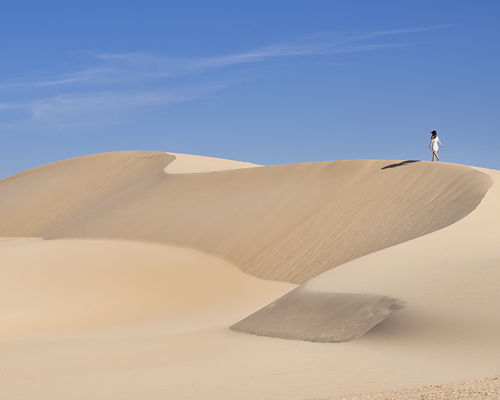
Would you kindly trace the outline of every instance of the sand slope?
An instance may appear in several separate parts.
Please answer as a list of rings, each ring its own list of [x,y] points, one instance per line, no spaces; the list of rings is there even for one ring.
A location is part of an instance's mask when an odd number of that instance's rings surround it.
[[[356,258],[432,232],[460,220],[478,205],[491,183],[488,176],[464,166],[420,162],[401,164],[385,161],[342,161],[252,168],[206,173],[172,174],[164,173],[164,166],[172,161],[174,156],[148,152],[125,152],[88,156],[53,164],[16,175],[0,182],[0,190],[5,194],[0,202],[0,214],[6,217],[0,229],[1,236],[41,236],[48,239],[77,238],[117,239],[169,244],[191,248],[221,257],[238,266],[247,273],[262,278],[299,284],[334,267]]]
[[[288,399],[335,398],[361,392],[381,392],[374,397],[409,398],[433,391],[429,386],[498,376],[500,353],[500,300],[497,289],[500,282],[500,172],[442,163],[379,161],[349,161],[215,171],[214,163],[198,173],[167,173],[175,163],[175,155],[145,152],[120,152],[67,160],[21,173],[0,181],[0,357],[0,397],[8,399]],[[345,343],[315,343],[236,333],[228,327],[293,290],[294,298],[307,305],[311,295],[350,294],[385,296],[402,300],[407,305],[360,337]],[[474,382],[471,391],[495,398],[498,393],[495,379]],[[448,398],[468,391],[462,386],[432,395]],[[412,392],[402,389],[426,386]]]
[[[112,198],[125,194],[136,186],[153,178],[176,157],[154,152],[117,152],[105,155],[99,154],[76,158],[53,163],[17,174],[0,181],[0,213],[2,220],[0,227],[0,236],[27,237],[40,237],[76,218],[80,217],[91,209],[100,207]]]
[[[0,242],[0,336],[22,335],[50,331],[66,332],[122,326],[129,326],[166,321],[172,324],[178,320],[182,321],[215,309],[222,313],[240,307],[249,299],[267,301],[290,290],[293,285],[263,281],[243,274],[231,265],[219,259],[193,250],[131,242],[83,240],[69,240],[46,241],[36,238]]]

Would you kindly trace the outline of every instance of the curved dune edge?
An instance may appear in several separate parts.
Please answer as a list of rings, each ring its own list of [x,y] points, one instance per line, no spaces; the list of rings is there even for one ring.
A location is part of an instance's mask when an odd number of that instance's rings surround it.
[[[0,232],[1,236],[32,236],[50,239],[77,238],[143,241],[191,248],[220,257],[238,266],[246,273],[264,279],[300,284],[328,270],[352,260],[438,230],[456,222],[476,208],[491,184],[491,178],[466,166],[421,162],[405,163],[390,161],[340,161],[250,168],[204,173],[168,174],[163,170],[175,162],[175,156],[151,152],[119,152],[77,158],[52,164],[9,177],[0,182],[0,192],[8,194],[0,197],[0,213],[4,219]]]
[[[408,344],[413,340],[425,349],[438,348],[445,345],[457,348],[463,347],[479,353],[492,351],[500,357],[500,343],[495,337],[500,329],[500,317],[498,310],[500,295],[497,289],[500,278],[500,253],[498,245],[500,234],[500,172],[479,169],[492,177],[494,183],[476,210],[460,221],[441,230],[357,259],[317,276],[294,290],[294,295],[287,294],[234,326],[239,331],[260,335],[314,341],[330,332],[339,321],[322,314],[321,308],[310,307],[309,314],[318,314],[319,321],[309,325],[310,315],[302,316],[296,305],[312,303],[317,296],[327,299],[329,294],[333,297],[330,306],[336,307],[335,297],[343,294],[365,296],[370,293],[374,296],[387,296],[400,299],[408,304],[406,308],[391,316],[374,331],[384,338],[392,339],[391,346],[398,346],[406,352]],[[287,334],[282,333],[282,328],[273,322],[277,319],[284,322]]]
[[[166,167],[164,171],[169,174],[205,173],[210,172],[215,172],[229,170],[249,168],[260,167],[261,165],[251,163],[217,158],[193,155],[174,153],[170,152],[166,154],[175,156],[175,160]]]

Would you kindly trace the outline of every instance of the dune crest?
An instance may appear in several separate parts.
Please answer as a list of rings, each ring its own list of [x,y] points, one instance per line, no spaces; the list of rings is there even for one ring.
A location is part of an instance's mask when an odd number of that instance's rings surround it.
[[[4,194],[0,203],[0,214],[5,218],[0,230],[2,236],[39,236],[47,239],[82,238],[142,241],[187,247],[218,256],[240,267],[244,272],[260,278],[300,284],[330,269],[354,259],[443,228],[459,220],[476,208],[491,184],[491,178],[466,166],[420,162],[402,165],[389,161],[341,161],[262,167],[193,174],[168,174],[163,171],[175,159],[172,155],[150,152],[120,152],[83,157],[60,162],[12,176],[0,182],[0,191]]]

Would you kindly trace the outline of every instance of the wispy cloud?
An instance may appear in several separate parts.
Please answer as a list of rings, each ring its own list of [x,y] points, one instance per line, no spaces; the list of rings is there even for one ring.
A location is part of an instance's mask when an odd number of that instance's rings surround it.
[[[94,92],[82,94],[64,94],[51,98],[39,99],[32,103],[26,104],[26,108],[31,110],[34,122],[61,128],[71,128],[83,125],[106,125],[124,122],[134,117],[134,113],[146,109],[152,109],[189,101],[203,99],[211,93],[221,89],[225,83],[220,83],[188,87],[184,87],[179,90],[138,91],[114,92]]]
[[[58,129],[71,129],[79,127],[86,127],[100,125],[108,125],[126,121],[128,112],[146,107],[153,107],[159,105],[166,105],[182,101],[187,101],[188,99],[168,95],[164,93],[132,93],[95,92],[86,94],[65,94],[50,98],[40,99],[25,105],[32,115],[34,124],[49,126]]]
[[[438,29],[442,27],[425,28],[374,32],[361,34],[344,33],[313,35],[298,40],[294,43],[288,43],[269,46],[246,52],[221,56],[189,59],[155,56],[143,53],[107,54],[92,54],[98,59],[128,68],[136,68],[148,71],[151,77],[171,77],[183,74],[201,72],[212,69],[242,64],[264,62],[279,58],[288,58],[305,56],[328,55],[347,53],[372,51],[409,45],[405,42],[383,43],[366,43],[373,39]]]
[[[96,68],[94,69],[88,69],[60,75],[36,80],[24,79],[19,79],[8,82],[0,82],[0,90],[11,89],[33,89],[54,86],[65,86],[92,82],[102,80],[102,77],[107,75],[110,76],[120,71],[109,68]]]
[[[0,103],[0,110],[23,112],[24,116],[29,115],[30,121],[20,121],[20,126],[24,128],[28,126],[41,128],[48,128],[65,131],[72,131],[90,127],[114,125],[131,121],[144,111],[154,111],[175,104],[204,99],[226,86],[231,84],[231,81],[185,86],[179,88],[144,91],[110,91],[79,93],[68,93],[16,103]],[[2,126],[15,127],[12,122],[6,123]]]
[[[34,124],[63,129],[79,126],[116,124],[134,114],[151,107],[166,107],[175,103],[190,101],[208,97],[236,82],[227,78],[228,69],[233,70],[239,65],[271,62],[276,59],[293,61],[298,58],[360,52],[379,51],[408,45],[402,38],[409,34],[444,28],[443,26],[361,33],[329,33],[302,37],[290,43],[278,44],[240,53],[202,58],[180,58],[161,56],[138,52],[117,54],[86,53],[95,63],[95,67],[39,79],[18,79],[14,81],[0,82],[0,94],[5,99],[0,104],[0,112],[7,113],[16,110],[25,110]],[[15,93],[16,100],[9,100],[7,93]],[[190,79],[199,83],[184,83]],[[21,93],[25,101],[18,100]]]

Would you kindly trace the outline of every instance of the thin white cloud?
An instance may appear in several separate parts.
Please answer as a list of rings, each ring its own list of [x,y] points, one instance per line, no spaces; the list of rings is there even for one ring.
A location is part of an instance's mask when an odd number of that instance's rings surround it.
[[[444,28],[444,26],[422,28],[358,33],[327,33],[299,38],[291,43],[269,46],[251,51],[234,54],[201,58],[178,58],[159,56],[139,52],[135,53],[111,54],[87,53],[99,63],[95,67],[43,79],[23,79],[7,82],[0,82],[0,93],[11,91],[23,92],[31,99],[24,101],[3,101],[0,105],[0,112],[5,113],[15,110],[29,111],[33,123],[54,127],[67,127],[92,124],[115,124],[149,107],[165,107],[172,104],[203,98],[214,93],[231,84],[228,80],[219,76],[227,76],[227,68],[246,64],[270,62],[275,59],[296,58],[358,52],[376,51],[408,45],[399,39],[403,35]],[[205,83],[179,86],[177,79],[184,80],[195,74],[199,77],[195,79]],[[171,89],[173,84],[178,85],[177,89]],[[48,97],[47,90],[52,94]]]
[[[30,121],[19,121],[19,126],[25,128],[28,124],[39,129],[48,128],[59,130],[72,130],[84,127],[95,126],[106,126],[125,122],[135,118],[145,110],[149,110],[161,108],[178,103],[205,99],[229,85],[232,81],[222,81],[208,84],[185,86],[169,90],[165,89],[150,91],[109,91],[81,93],[67,93],[14,104],[0,103],[0,111],[18,110],[30,116]],[[8,125],[2,124],[3,127],[12,128],[16,125],[9,121]]]
[[[41,99],[36,101],[30,105],[35,120],[57,120],[64,116],[84,116],[98,112],[104,114],[110,113],[127,108],[133,108],[152,105],[159,103],[165,103],[179,101],[184,99],[159,93],[124,93],[102,92],[100,93],[91,93],[79,95],[69,94],[60,95],[53,98]]]
[[[280,57],[309,56],[371,51],[392,47],[405,46],[404,42],[391,43],[357,44],[346,46],[346,44],[360,42],[365,42],[374,38],[420,32],[441,29],[446,26],[436,26],[432,27],[373,32],[360,34],[346,34],[330,33],[318,35],[313,35],[303,38],[296,43],[270,46],[244,53],[225,56],[191,60],[190,65],[188,64],[192,69],[201,69],[219,67],[243,63],[260,62]],[[139,58],[141,56],[137,55],[135,57]]]
[[[29,120],[18,121],[21,128],[30,125],[39,129],[49,128],[54,129],[72,129],[93,126],[105,126],[127,121],[133,118],[144,109],[155,107],[163,107],[177,103],[199,99],[200,97],[161,92],[129,92],[125,93],[109,92],[94,92],[83,94],[62,94],[57,96],[38,99],[34,101],[15,104],[0,104],[0,110],[14,110],[22,111],[24,116],[30,116]],[[13,128],[16,124],[9,121],[8,125],[2,124],[3,127]]]
[[[278,58],[335,54],[370,51],[386,48],[406,45],[405,43],[357,44],[345,45],[350,43],[366,41],[372,38],[398,34],[404,31],[389,31],[387,32],[378,32],[351,37],[336,41],[323,37],[322,41],[310,40],[300,44],[285,44],[266,47],[247,52],[223,56],[188,59],[153,56],[149,54],[141,53],[109,54],[94,54],[97,58],[107,61],[118,62],[124,67],[142,67],[150,72],[152,76],[174,76],[187,73],[197,72],[239,64],[263,62]]]
[[[180,75],[195,73],[241,64],[263,62],[278,58],[336,54],[372,51],[408,45],[404,42],[386,43],[365,43],[374,39],[441,29],[446,26],[436,26],[421,28],[381,31],[362,33],[330,33],[311,35],[299,39],[294,43],[269,46],[247,52],[227,55],[202,58],[178,58],[153,55],[139,52],[133,53],[107,54],[86,52],[103,64],[99,67],[92,68],[41,80],[24,80],[12,82],[0,82],[0,89],[17,88],[39,88],[51,86],[69,86],[81,84],[107,84],[174,78]]]
[[[0,89],[33,89],[54,86],[65,86],[77,84],[82,84],[103,81],[105,76],[111,76],[120,72],[117,70],[109,68],[95,68],[93,69],[88,69],[53,77],[49,77],[39,80],[17,80],[10,82],[4,82],[0,83]]]

